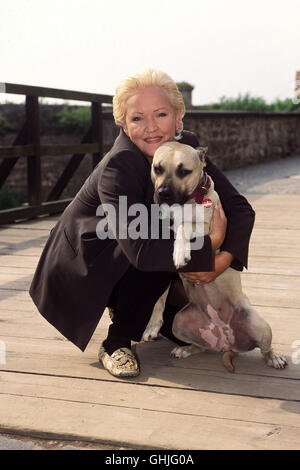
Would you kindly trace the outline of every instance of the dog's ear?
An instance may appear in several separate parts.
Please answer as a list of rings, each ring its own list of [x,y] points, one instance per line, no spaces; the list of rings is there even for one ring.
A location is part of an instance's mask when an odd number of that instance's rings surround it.
[[[208,150],[208,147],[200,147],[200,146],[196,148],[196,150],[198,154],[200,161],[204,163],[205,164],[206,162],[205,161]]]

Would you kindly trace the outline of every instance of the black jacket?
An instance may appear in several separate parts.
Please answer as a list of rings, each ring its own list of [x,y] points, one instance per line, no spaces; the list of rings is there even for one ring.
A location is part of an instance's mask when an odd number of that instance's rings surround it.
[[[104,203],[113,204],[118,215],[119,195],[127,196],[127,204],[142,203],[148,207],[150,213],[154,190],[150,175],[150,165],[146,157],[121,130],[111,150],[95,168],[64,212],[51,232],[40,259],[30,289],[30,294],[40,313],[59,331],[82,350],[86,348],[107,304],[114,286],[127,270],[131,264],[139,270],[176,272],[172,257],[174,239],[111,239],[100,240],[96,233],[97,224],[102,218],[96,215],[97,208]],[[254,220],[254,212],[244,197],[240,195],[222,173],[208,158],[206,169],[214,182],[228,220],[227,233],[222,249],[230,252],[235,257],[231,267],[240,270],[247,266],[248,246]],[[180,271],[212,271],[213,259],[210,238],[206,235],[202,250],[192,250],[192,260]],[[181,141],[194,147],[199,146],[195,134],[184,131]],[[128,224],[132,220],[128,216]]]

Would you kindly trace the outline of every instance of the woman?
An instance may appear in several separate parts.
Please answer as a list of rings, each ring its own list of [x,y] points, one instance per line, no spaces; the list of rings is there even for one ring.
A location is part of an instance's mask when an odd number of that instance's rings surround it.
[[[121,196],[129,209],[133,204],[142,203],[150,211],[153,200],[153,186],[150,176],[151,161],[155,150],[164,142],[175,137],[181,142],[196,147],[200,144],[194,134],[183,131],[182,119],[185,112],[182,96],[173,80],[166,73],[149,69],[124,80],[117,89],[113,102],[113,111],[116,124],[120,126],[120,133],[111,150],[96,167],[53,228],[42,254],[29,292],[41,314],[66,337],[84,351],[106,307],[110,307],[114,317],[108,335],[100,349],[99,358],[105,368],[112,374],[118,376],[135,376],[139,374],[139,365],[131,349],[131,340],[140,341],[156,301],[172,281],[172,285],[167,301],[162,332],[166,336],[180,344],[172,335],[171,326],[174,315],[187,301],[172,258],[174,239],[152,238],[150,233],[142,238],[122,236],[134,218],[126,212],[126,221],[122,217]],[[202,250],[193,250],[191,261],[179,271],[191,282],[210,282],[230,265],[239,270],[247,267],[248,245],[254,221],[254,213],[245,198],[240,195],[220,171],[208,160],[206,170],[213,179],[222,204],[213,214],[213,231],[205,237]],[[102,228],[107,221],[103,206],[112,208],[116,216],[113,236],[103,237],[96,228],[100,220]],[[214,257],[214,251],[220,247],[222,251]]]

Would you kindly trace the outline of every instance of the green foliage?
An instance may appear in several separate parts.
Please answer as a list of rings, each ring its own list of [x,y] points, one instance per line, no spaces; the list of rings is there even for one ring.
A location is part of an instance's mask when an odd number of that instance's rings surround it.
[[[0,115],[0,136],[5,135],[6,133],[11,131],[14,130],[11,122],[4,116]]]
[[[89,107],[70,108],[66,106],[58,113],[58,126],[69,132],[74,133],[81,136],[86,133],[90,124],[91,116],[91,111]]]
[[[214,103],[207,105],[195,106],[194,109],[205,110],[233,111],[258,112],[300,112],[300,104],[294,104],[292,99],[288,98],[283,100],[277,99],[272,103],[268,104],[263,97],[254,97],[247,93],[244,95],[239,94],[236,98],[221,96],[219,103]]]
[[[21,205],[25,198],[11,191],[6,187],[4,186],[0,191],[0,210],[8,209],[17,207]]]
[[[293,103],[292,99],[288,98],[284,100],[282,100],[278,99],[270,105],[270,111],[277,112],[300,112],[300,103],[297,104]]]
[[[251,97],[249,93],[248,93],[243,96],[239,94],[237,98],[231,98],[221,97],[220,102],[221,109],[228,110],[235,110],[233,111],[241,110],[250,112],[253,111],[258,111],[263,112],[267,110],[267,105],[264,99],[260,97]]]

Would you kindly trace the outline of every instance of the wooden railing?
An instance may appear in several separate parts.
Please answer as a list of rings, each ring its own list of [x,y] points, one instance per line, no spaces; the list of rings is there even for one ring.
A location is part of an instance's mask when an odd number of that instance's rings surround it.
[[[103,155],[103,130],[102,103],[112,103],[112,96],[72,91],[37,87],[6,83],[0,83],[0,93],[26,95],[25,108],[25,122],[11,147],[0,147],[0,159],[4,159],[0,165],[0,188],[2,187],[20,157],[27,159],[27,177],[28,199],[25,205],[12,209],[0,210],[0,225],[22,219],[28,219],[44,214],[52,214],[60,212],[70,203],[71,199],[59,199],[64,189],[86,154],[93,154],[93,168],[100,161]],[[44,97],[91,102],[91,125],[79,145],[40,145],[39,97]],[[65,168],[44,201],[42,199],[41,158],[45,156],[70,155],[72,155]]]

